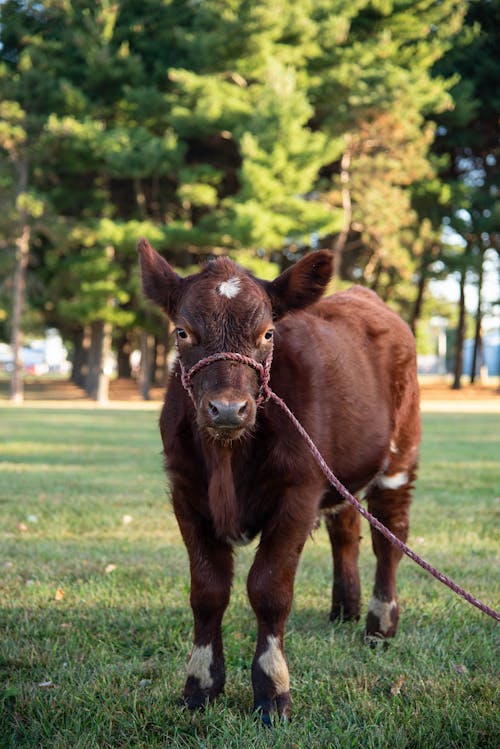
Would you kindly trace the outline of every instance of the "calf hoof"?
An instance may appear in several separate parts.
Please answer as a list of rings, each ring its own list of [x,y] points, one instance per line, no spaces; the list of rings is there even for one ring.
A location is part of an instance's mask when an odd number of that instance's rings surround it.
[[[333,602],[331,611],[329,617],[330,621],[334,622],[335,621],[345,622],[352,621],[358,621],[360,618],[360,604],[359,599],[355,601]]]
[[[195,689],[189,691],[186,687],[183,694],[183,703],[192,711],[199,710],[203,710],[206,705],[213,699],[207,690]]]
[[[286,692],[272,699],[262,699],[254,704],[254,711],[258,714],[263,725],[268,728],[272,727],[274,714],[277,713],[281,722],[287,722],[290,714],[291,704],[290,692]]]
[[[369,641],[374,640],[379,640],[394,637],[398,629],[399,611],[397,601],[394,599],[389,602],[385,602],[373,596],[370,601],[366,620],[365,633],[365,639]]]
[[[182,700],[183,704],[188,707],[192,711],[199,711],[203,710],[210,700],[209,696],[205,694],[197,694],[187,697],[183,697]]]
[[[198,680],[194,677],[188,677],[184,688],[183,697],[184,704],[191,710],[199,710],[204,708],[207,704],[215,699],[223,690],[223,686],[216,688],[212,687],[203,689],[201,688]]]
[[[381,649],[384,651],[389,648],[389,641],[386,639],[379,636],[367,635],[365,631],[364,637],[364,641],[372,650]]]

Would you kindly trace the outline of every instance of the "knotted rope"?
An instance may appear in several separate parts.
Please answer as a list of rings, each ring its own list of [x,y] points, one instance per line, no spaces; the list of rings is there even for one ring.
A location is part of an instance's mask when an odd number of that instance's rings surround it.
[[[203,358],[186,371],[180,355],[179,360],[181,372],[181,380],[196,408],[196,400],[193,392],[191,380],[203,368],[215,362],[222,361],[232,361],[248,365],[257,371],[259,375],[259,392],[256,401],[257,406],[271,400],[281,408],[294,425],[305,441],[320,468],[329,482],[345,500],[349,502],[371,525],[397,548],[430,574],[472,605],[495,620],[500,622],[500,613],[483,603],[466,591],[446,575],[440,572],[417,554],[387,528],[358,501],[339,480],[332,472],[310,436],[283,400],[270,388],[269,382],[273,351],[272,347],[263,364],[258,362],[250,357],[233,352],[222,352]]]

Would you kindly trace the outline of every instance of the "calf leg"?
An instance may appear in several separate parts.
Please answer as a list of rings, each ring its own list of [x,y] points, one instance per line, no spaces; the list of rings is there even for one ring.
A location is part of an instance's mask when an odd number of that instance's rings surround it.
[[[254,697],[254,709],[260,712],[264,724],[271,725],[271,716],[276,706],[279,715],[285,717],[289,714],[291,702],[288,665],[284,653],[283,643],[284,627],[292,605],[294,578],[301,551],[314,520],[314,516],[300,522],[291,520],[278,526],[269,534],[264,532],[253,564],[249,574],[247,587],[250,601],[257,618],[258,628],[257,646],[252,666],[252,678]]]
[[[371,526],[372,545],[376,558],[376,570],[373,594],[369,604],[365,632],[367,636],[392,637],[396,634],[399,617],[399,610],[396,592],[396,575],[399,562],[403,553]],[[411,483],[415,477],[415,470],[400,470],[388,469],[386,473],[379,475],[369,489],[367,495],[369,511],[376,517],[403,542],[407,540],[409,528],[409,508],[411,500]]]
[[[180,527],[189,554],[191,577],[191,588],[190,599],[194,620],[194,642],[187,669],[187,676],[183,693],[184,698],[189,708],[194,709],[202,706],[208,701],[213,699],[223,690],[225,681],[225,670],[223,652],[221,626],[223,615],[229,601],[233,569],[232,548],[213,537],[204,525],[178,517]]]
[[[360,616],[360,585],[358,565],[360,534],[360,516],[356,509],[350,505],[341,505],[325,511],[325,520],[331,543],[333,559],[333,573],[332,604],[330,616],[331,621],[338,619],[345,621],[350,620],[358,620]]]

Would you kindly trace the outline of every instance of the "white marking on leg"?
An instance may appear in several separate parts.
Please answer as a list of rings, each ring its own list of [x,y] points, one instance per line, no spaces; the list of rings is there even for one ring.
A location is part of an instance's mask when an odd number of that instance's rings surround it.
[[[384,602],[373,596],[372,597],[369,604],[368,611],[378,618],[379,622],[379,628],[381,633],[384,634],[389,630],[392,625],[392,620],[391,613],[397,606],[397,601],[394,599],[389,602]]]
[[[376,477],[376,482],[381,488],[394,490],[401,487],[407,483],[409,477],[407,471],[402,471],[397,473],[390,476],[382,474]]]
[[[281,650],[278,637],[269,634],[267,637],[268,648],[259,657],[258,662],[263,671],[272,681],[276,689],[276,694],[279,695],[288,692],[290,688],[289,679],[289,671],[283,654]]]
[[[393,440],[391,440],[390,445],[390,452],[394,454],[396,454],[399,452],[398,448],[396,444]]]
[[[226,297],[230,299],[237,296],[241,289],[240,283],[241,283],[239,278],[235,276],[227,280],[220,283],[217,288],[219,294]]]
[[[187,669],[187,677],[191,676],[198,679],[201,689],[209,689],[213,684],[213,679],[211,675],[210,668],[212,664],[213,657],[212,644],[202,646],[194,646],[190,658]]]

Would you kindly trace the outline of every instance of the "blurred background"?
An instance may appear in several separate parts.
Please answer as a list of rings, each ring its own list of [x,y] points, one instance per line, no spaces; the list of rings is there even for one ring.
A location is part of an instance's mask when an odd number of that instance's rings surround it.
[[[141,298],[135,245],[143,235],[184,275],[194,271],[201,261],[226,253],[260,277],[272,278],[308,251],[327,247],[336,255],[332,292],[359,283],[374,290],[409,323],[416,336],[422,380],[436,378],[457,390],[465,383],[494,385],[500,372],[499,294],[500,200],[499,192],[500,0],[393,0],[123,0],[92,2],[74,0],[6,1],[0,4],[0,395],[20,404],[28,390],[46,384],[59,393],[106,402],[113,392],[115,397],[157,398],[165,384],[172,356],[170,324]]]

